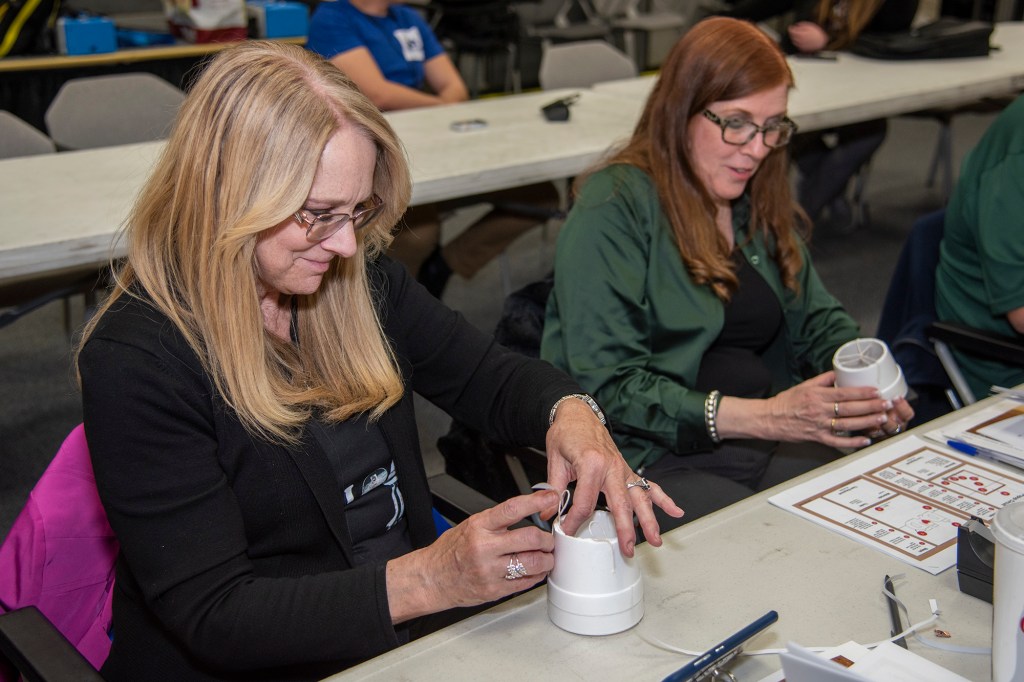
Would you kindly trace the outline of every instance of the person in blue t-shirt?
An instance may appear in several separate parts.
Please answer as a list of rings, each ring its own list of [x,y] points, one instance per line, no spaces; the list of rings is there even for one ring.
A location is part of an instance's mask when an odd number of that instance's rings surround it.
[[[307,48],[327,59],[352,79],[362,92],[384,111],[430,106],[465,101],[468,97],[468,90],[456,67],[425,20],[414,9],[386,0],[335,0],[321,3],[312,15]],[[452,272],[468,278],[501,252],[520,235],[537,225],[537,213],[556,209],[560,203],[557,191],[552,183],[541,183],[457,201],[411,207],[404,220],[407,228],[398,233],[391,247],[392,256],[404,263],[435,296],[440,296]],[[457,206],[483,202],[495,204],[494,209],[444,247],[440,246],[440,214]],[[537,209],[532,211],[514,211],[511,207],[525,205]]]
[[[468,98],[467,88],[452,61],[425,20],[414,10],[403,5],[379,0],[339,0],[320,4],[313,15],[307,47],[330,61],[352,79],[364,94],[385,111],[463,101]],[[425,84],[431,92],[423,90]]]

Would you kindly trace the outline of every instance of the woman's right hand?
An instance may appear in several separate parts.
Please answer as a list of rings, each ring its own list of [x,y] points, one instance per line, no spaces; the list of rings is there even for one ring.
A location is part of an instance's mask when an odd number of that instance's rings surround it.
[[[870,387],[834,387],[835,373],[828,371],[782,392],[771,398],[762,400],[751,400],[729,397],[723,397],[718,414],[718,431],[723,438],[756,438],[789,442],[819,442],[838,448],[857,448],[869,445],[872,441],[863,434],[877,431],[889,418],[887,411],[893,409],[893,404],[881,398],[877,389]]]
[[[508,527],[536,513],[545,518],[553,516],[557,509],[559,497],[556,491],[546,490],[512,498],[470,517],[442,535],[432,545],[389,561],[387,565],[387,586],[392,622],[397,624],[415,617],[456,607],[485,603],[524,590],[541,582],[553,568],[553,535],[533,526],[515,529]],[[514,579],[506,578],[515,559],[521,563],[527,575]]]

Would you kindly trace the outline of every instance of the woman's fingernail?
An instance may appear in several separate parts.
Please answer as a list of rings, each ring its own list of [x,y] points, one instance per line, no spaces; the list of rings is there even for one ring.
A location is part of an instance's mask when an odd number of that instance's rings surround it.
[[[893,408],[893,402],[890,400],[886,400],[884,403],[884,409],[889,410]]]

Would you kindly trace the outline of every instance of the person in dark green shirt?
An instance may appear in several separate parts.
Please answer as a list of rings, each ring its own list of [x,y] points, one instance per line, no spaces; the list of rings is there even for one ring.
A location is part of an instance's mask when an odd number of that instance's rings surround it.
[[[959,322],[977,328],[1018,339],[1024,335],[1024,100],[1024,96],[1017,98],[994,122],[964,161],[957,185],[945,215],[944,233],[936,276],[936,308],[940,319]],[[954,351],[959,364],[976,398],[987,396],[991,385],[1013,386],[1024,382],[1024,358],[1014,367]]]
[[[632,138],[597,170],[580,180],[577,200],[557,243],[554,290],[548,302],[541,356],[570,373],[603,406],[626,460],[686,506],[687,520],[839,456],[839,448],[862,447],[875,438],[900,432],[914,413],[904,399],[885,401],[874,388],[836,388],[830,366],[836,348],[859,335],[856,324],[821,284],[797,231],[797,219],[804,215],[791,198],[784,147],[797,128],[785,115],[792,75],[779,48],[750,23],[716,17],[699,23],[672,49]]]

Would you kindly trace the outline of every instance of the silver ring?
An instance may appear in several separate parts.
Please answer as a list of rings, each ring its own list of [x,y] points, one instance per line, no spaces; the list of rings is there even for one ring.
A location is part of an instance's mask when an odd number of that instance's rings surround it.
[[[512,553],[507,568],[507,572],[505,576],[505,580],[514,580],[525,577],[529,574],[519,559],[517,553]]]
[[[640,487],[643,491],[647,492],[651,490],[651,486],[648,480],[644,477],[640,477],[640,478],[636,480],[631,482],[627,482],[626,487],[627,490],[634,487]]]
[[[839,417],[839,404],[837,400],[835,403],[834,401],[834,415],[835,417]]]
[[[902,432],[903,427],[902,423],[898,422],[897,422],[895,430],[893,431],[891,435],[896,435]]]

